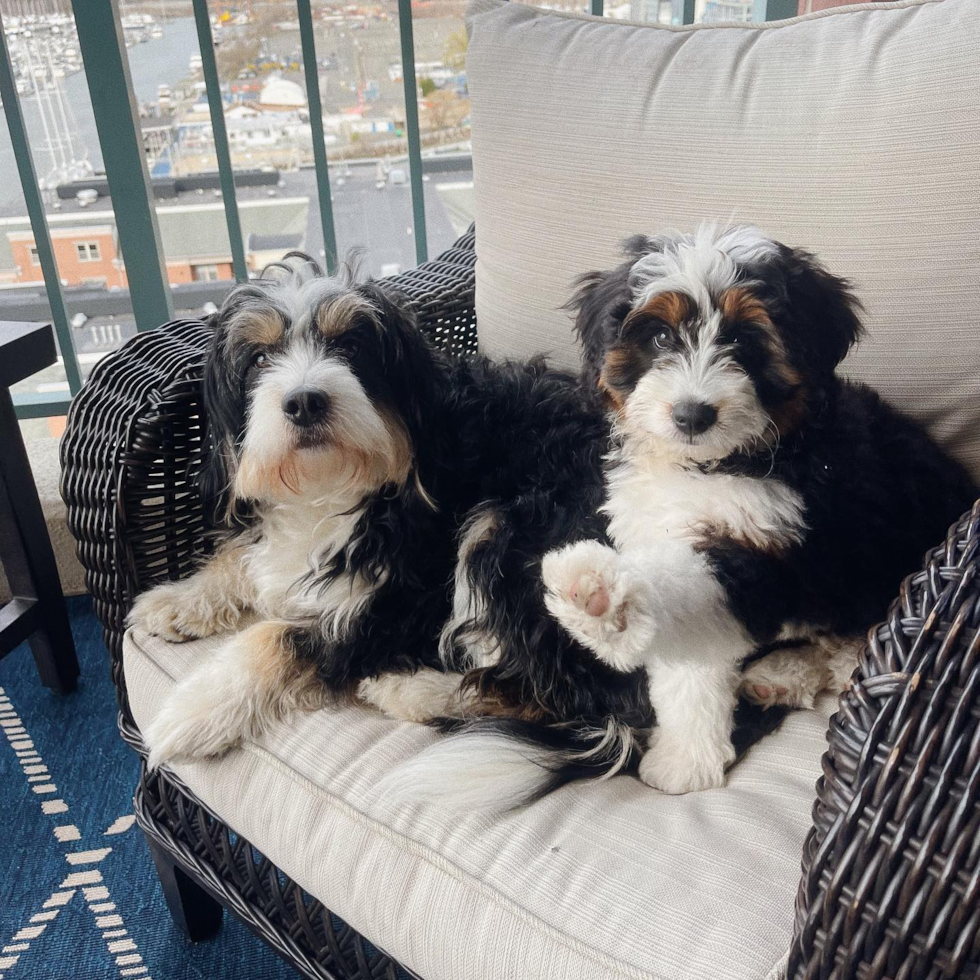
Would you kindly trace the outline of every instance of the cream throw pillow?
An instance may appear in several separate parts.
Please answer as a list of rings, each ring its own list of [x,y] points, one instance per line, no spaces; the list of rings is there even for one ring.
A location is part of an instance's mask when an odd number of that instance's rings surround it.
[[[617,263],[619,241],[630,233],[692,228],[705,218],[753,222],[784,242],[815,251],[835,273],[852,278],[867,309],[868,337],[844,364],[846,372],[877,387],[892,402],[920,419],[980,477],[980,4],[975,0],[910,0],[842,8],[774,24],[666,28],[540,10],[520,3],[472,0],[469,10],[468,78],[471,92],[477,224],[477,311],[482,350],[499,357],[550,351],[562,366],[579,363],[568,314],[561,311],[577,273]]]

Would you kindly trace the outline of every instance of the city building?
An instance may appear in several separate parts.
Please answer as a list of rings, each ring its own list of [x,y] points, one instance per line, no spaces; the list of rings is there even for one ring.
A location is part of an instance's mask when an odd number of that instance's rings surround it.
[[[739,22],[747,22],[752,20],[753,8],[753,0],[707,0],[700,17],[701,22],[708,23]]]
[[[307,105],[306,95],[302,86],[295,82],[280,76],[272,76],[262,85],[259,96],[259,105],[265,108],[286,111],[306,109]]]
[[[217,187],[192,186],[175,190],[172,199],[156,208],[169,282],[173,284],[233,278],[232,259],[223,204]],[[102,196],[86,204],[97,191],[91,188],[81,190],[76,198],[61,201],[59,210],[50,214],[48,219],[59,272],[64,285],[119,289],[128,286],[110,198]],[[310,200],[308,196],[280,196],[275,183],[238,188],[238,207],[245,242],[267,242],[271,236],[288,239],[290,249],[304,247]],[[0,290],[43,283],[43,276],[28,216],[16,214],[0,217]],[[257,270],[269,261],[269,246],[265,244],[246,254],[250,269]],[[175,182],[160,182],[164,194]],[[200,179],[183,183],[217,183]]]
[[[798,11],[800,15],[840,6],[851,5],[855,0],[799,0],[799,9]]]

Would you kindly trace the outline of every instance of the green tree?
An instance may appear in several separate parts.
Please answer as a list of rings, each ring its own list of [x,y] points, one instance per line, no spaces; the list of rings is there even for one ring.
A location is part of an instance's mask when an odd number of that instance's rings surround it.
[[[465,62],[468,40],[466,30],[461,28],[448,36],[444,45],[443,60],[447,67],[456,72],[462,71],[465,66]]]
[[[422,97],[426,98],[436,90],[436,83],[430,78],[425,77],[420,79],[419,84]]]

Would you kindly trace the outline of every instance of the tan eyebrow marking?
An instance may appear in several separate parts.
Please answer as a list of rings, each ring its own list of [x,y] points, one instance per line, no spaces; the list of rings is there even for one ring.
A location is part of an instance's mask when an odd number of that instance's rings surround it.
[[[285,331],[285,321],[279,312],[272,308],[253,307],[244,309],[232,319],[232,330],[238,335],[236,339],[240,338],[246,342],[258,346],[270,346],[278,342],[282,337]]]
[[[635,321],[650,318],[656,318],[677,329],[685,322],[693,317],[696,312],[694,300],[685,293],[673,291],[658,294],[651,298],[646,304],[631,311],[624,322],[624,328]]]
[[[359,313],[374,315],[376,311],[363,297],[353,292],[346,292],[327,302],[321,303],[316,312],[316,324],[321,333],[328,338],[336,337],[349,329],[355,316]]]
[[[764,326],[772,327],[772,323],[767,309],[764,303],[749,290],[743,287],[732,287],[722,293],[718,300],[718,309],[724,320],[731,322],[740,321],[749,321]]]

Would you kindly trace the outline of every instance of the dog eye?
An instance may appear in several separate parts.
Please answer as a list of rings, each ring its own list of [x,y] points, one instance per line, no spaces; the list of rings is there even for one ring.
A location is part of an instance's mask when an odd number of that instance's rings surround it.
[[[268,362],[268,358],[266,353],[260,351],[253,355],[251,362],[251,366],[257,368],[263,368]]]
[[[671,332],[667,329],[661,329],[654,335],[654,342],[657,347],[662,350],[665,350],[669,348],[671,344]]]

